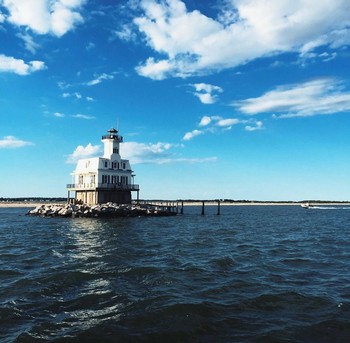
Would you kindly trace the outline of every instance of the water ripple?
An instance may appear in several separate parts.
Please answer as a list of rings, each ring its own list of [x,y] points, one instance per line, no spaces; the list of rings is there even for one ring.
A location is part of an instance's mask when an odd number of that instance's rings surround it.
[[[79,219],[26,217],[22,215],[23,209],[0,209],[0,336],[4,343],[21,342],[213,342],[344,342],[350,335],[350,271],[348,267],[350,262],[349,228],[350,210],[306,211],[293,206],[222,207],[220,216],[216,215],[215,208],[208,208],[205,216],[201,216],[199,207],[186,208],[183,216],[164,218]]]

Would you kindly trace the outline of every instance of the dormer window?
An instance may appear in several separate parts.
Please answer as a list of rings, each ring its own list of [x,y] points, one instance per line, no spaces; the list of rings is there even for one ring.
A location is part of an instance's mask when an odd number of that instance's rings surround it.
[[[105,168],[109,167],[108,166],[108,162],[106,160],[105,162]]]

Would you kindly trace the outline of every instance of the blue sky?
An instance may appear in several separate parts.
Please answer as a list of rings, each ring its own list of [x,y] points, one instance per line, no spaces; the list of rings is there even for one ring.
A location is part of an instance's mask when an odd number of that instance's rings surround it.
[[[40,196],[66,196],[65,184],[70,183],[76,160],[85,157],[101,155],[101,137],[109,128],[118,126],[125,143],[121,147],[121,156],[130,160],[141,188],[140,197],[148,199],[212,199],[219,198],[261,200],[350,200],[350,138],[349,132],[350,90],[350,2],[342,0],[281,0],[213,0],[209,1],[151,0],[110,1],[94,0],[0,0],[0,159],[1,197]]]

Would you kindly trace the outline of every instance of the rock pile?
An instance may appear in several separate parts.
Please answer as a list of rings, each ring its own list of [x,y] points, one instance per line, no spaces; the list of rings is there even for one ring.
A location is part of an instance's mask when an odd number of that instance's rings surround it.
[[[141,205],[121,204],[108,203],[104,204],[90,206],[85,204],[81,205],[67,204],[62,204],[58,205],[52,204],[39,205],[34,209],[28,211],[27,215],[34,216],[59,217],[126,217],[149,216],[167,216],[176,215],[177,213],[169,208],[150,205]]]

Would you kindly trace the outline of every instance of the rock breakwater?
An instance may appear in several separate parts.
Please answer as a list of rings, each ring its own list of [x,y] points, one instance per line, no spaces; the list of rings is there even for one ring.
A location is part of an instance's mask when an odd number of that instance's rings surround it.
[[[55,217],[128,217],[151,216],[172,216],[177,214],[174,208],[162,206],[146,205],[116,204],[112,203],[105,203],[107,204],[102,204],[90,206],[85,204],[80,205],[70,204],[50,204],[40,205],[33,209],[28,211],[26,215],[32,216]]]

